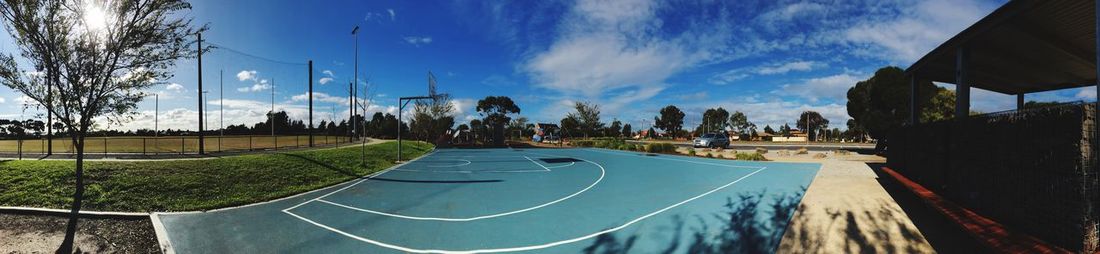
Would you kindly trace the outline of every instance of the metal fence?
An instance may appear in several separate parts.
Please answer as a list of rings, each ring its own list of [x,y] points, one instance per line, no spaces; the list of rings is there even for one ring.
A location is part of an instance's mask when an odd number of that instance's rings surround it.
[[[121,136],[117,137],[86,137],[85,142],[85,154],[135,154],[149,155],[170,154],[198,154],[198,148],[199,140],[198,136],[169,136],[153,137],[131,136]],[[309,135],[289,135],[281,136],[259,135],[205,136],[205,153],[239,152],[301,148],[309,146]],[[27,155],[46,154],[48,141],[44,138],[38,139],[6,139],[0,140],[0,154],[16,154]],[[52,144],[54,154],[71,154],[76,152],[70,137],[54,137]],[[353,142],[348,136],[322,136],[314,135],[314,146],[330,146]]]

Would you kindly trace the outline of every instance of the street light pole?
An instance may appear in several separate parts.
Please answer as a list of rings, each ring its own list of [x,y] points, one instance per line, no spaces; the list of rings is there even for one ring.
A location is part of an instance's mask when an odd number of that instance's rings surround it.
[[[352,100],[353,104],[352,109],[352,118],[348,120],[351,122],[352,133],[355,138],[358,138],[359,133],[357,131],[356,122],[359,122],[353,118],[357,112],[356,108],[358,104],[357,97],[358,77],[357,79],[358,69],[358,34],[359,26],[355,26],[352,32],[353,37],[355,42],[354,43],[354,65],[352,93]]]

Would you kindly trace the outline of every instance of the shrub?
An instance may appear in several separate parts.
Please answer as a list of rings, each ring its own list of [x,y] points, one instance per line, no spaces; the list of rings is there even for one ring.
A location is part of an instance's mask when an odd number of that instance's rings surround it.
[[[580,147],[594,147],[595,145],[594,141],[586,140],[582,140],[580,141],[573,141],[571,142],[573,146]]]
[[[721,154],[717,154],[715,157],[719,159],[724,159],[724,156]]]
[[[769,153],[767,152],[769,151],[765,148],[764,148],[759,147],[755,149],[756,151],[756,153],[763,154]]]
[[[814,155],[813,154],[813,158],[818,159],[822,159],[827,157],[825,153],[818,153]]]
[[[760,161],[764,161],[768,160],[761,154],[756,152],[752,153],[736,153],[735,157],[736,157],[737,160]]]
[[[704,156],[707,158],[713,158],[712,154],[708,153]]]
[[[799,149],[798,149],[796,153],[797,154],[808,154],[808,150],[804,147]]]
[[[834,150],[834,154],[839,155],[849,155],[850,153],[849,151],[845,150]]]
[[[692,156],[697,156],[697,151],[696,153],[695,149],[689,149],[688,153],[687,154],[687,155]]]

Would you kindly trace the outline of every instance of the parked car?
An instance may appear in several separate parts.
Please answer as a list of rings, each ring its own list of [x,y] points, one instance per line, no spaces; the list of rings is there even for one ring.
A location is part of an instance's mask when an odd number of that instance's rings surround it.
[[[717,148],[719,147],[724,148],[728,147],[730,143],[729,138],[725,134],[719,133],[708,133],[694,139],[692,143],[693,147],[700,147]]]

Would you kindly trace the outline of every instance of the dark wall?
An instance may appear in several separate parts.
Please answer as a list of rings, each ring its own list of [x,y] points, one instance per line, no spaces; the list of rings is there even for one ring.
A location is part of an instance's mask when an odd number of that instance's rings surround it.
[[[1094,252],[1098,250],[1097,228],[1098,198],[1098,172],[1093,147],[1095,140],[1095,104],[1077,104],[1004,114],[976,116],[963,121],[945,121],[901,128],[889,136],[888,166],[952,201],[1003,224],[1010,229],[1030,234],[1073,251]]]

